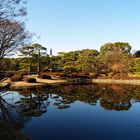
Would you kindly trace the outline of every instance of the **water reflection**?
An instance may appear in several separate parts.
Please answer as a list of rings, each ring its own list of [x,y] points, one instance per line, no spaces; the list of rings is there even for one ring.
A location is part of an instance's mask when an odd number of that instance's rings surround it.
[[[127,110],[131,107],[131,99],[136,99],[134,100],[139,101],[140,97],[140,87],[138,86],[117,85],[79,85],[74,86],[72,85],[67,85],[69,86],[64,86],[60,88],[59,89],[59,93],[62,97],[63,96],[69,100],[78,100],[87,103],[91,105],[96,105],[97,103],[97,101],[99,101],[101,106],[105,109],[110,110],[114,110],[118,111]]]
[[[15,103],[19,105],[19,109],[21,114],[24,116],[39,116],[44,113],[47,112],[47,107],[49,106],[48,97],[49,99],[49,94],[46,94],[45,92],[40,89],[36,90],[26,90],[20,91],[20,95],[22,95],[19,101]]]
[[[13,94],[13,91],[9,92],[1,92],[0,97],[0,117],[4,120],[22,124],[26,121],[31,119],[31,117],[35,116],[33,117],[41,116],[42,114],[47,112],[49,106],[53,106],[57,108],[58,109],[67,109],[77,100],[88,104],[94,106],[99,102],[100,106],[108,110],[114,110],[118,111],[127,110],[132,106],[131,100],[133,99],[136,103],[140,101],[140,87],[138,86],[116,85],[104,85],[92,84],[90,85],[67,85],[51,86],[47,88],[45,88],[27,89],[20,91],[18,91],[17,96],[13,97],[16,98],[13,103],[9,102],[10,94]]]
[[[100,101],[100,105],[106,109],[111,110],[121,111],[122,110],[127,110],[131,107],[131,103],[130,101],[133,97],[133,95],[132,97],[128,86],[115,85],[111,85],[110,88],[106,87],[107,91],[106,89],[107,93],[103,93],[105,94],[101,97]]]
[[[20,114],[18,109],[16,105],[11,103],[10,101],[9,103],[9,95],[11,95],[11,92],[3,91],[4,92],[0,92],[0,120],[1,120],[14,124],[14,126],[18,128],[23,127],[24,123],[24,122],[21,115]]]
[[[52,105],[56,106],[59,109],[66,109],[70,107],[73,102],[77,101],[77,100],[94,106],[99,102],[101,106],[105,109],[110,110],[114,110],[118,111],[127,110],[132,106],[131,99],[135,100],[135,102],[139,102],[140,100],[140,87],[138,86],[117,85],[102,85],[93,84],[89,85],[65,85],[49,87],[50,88],[44,89],[30,90],[26,90],[20,91],[20,95],[24,95],[20,98],[19,104],[19,108],[21,112],[25,115],[30,116],[37,116],[42,114],[43,113],[47,112],[47,107],[50,106],[51,101],[53,101]]]
[[[129,114],[127,110],[133,107],[134,103],[140,102],[140,86],[117,85],[93,84],[88,85],[60,85],[50,86],[45,88],[37,87],[34,89],[26,89],[18,91],[0,91],[0,119],[6,121],[11,122],[19,128],[24,130],[28,135],[33,137],[39,139],[41,135],[44,135],[46,140],[48,138],[56,139],[56,137],[52,138],[52,135],[54,132],[58,134],[64,134],[63,132],[70,135],[69,139],[73,139],[72,135],[76,135],[80,139],[84,139],[83,135],[84,136],[88,137],[90,133],[90,138],[93,138],[93,132],[90,131],[95,130],[94,136],[102,131],[102,133],[107,129],[105,134],[107,138],[112,139],[110,136],[110,131],[112,131],[112,136],[119,132],[119,135],[122,136],[124,132],[126,135],[126,131],[121,132],[117,130],[122,128],[122,124],[124,121],[128,121],[123,125],[123,129],[129,128],[133,127],[135,130],[134,134],[138,135],[139,131],[133,126],[133,122],[137,119],[136,113]],[[123,115],[124,120],[119,118],[119,111],[123,111]],[[130,126],[130,120],[125,116],[132,115],[130,119],[134,118],[132,123]],[[109,111],[105,110],[114,110],[116,114],[108,114]],[[34,133],[36,128],[41,129],[42,132]],[[71,136],[69,130],[70,129],[73,130]],[[77,130],[83,129],[83,133]],[[107,118],[112,118],[112,122]],[[126,123],[129,126],[125,128]],[[112,124],[113,122],[113,127],[108,124]],[[45,125],[44,121],[48,122]],[[117,123],[120,122],[121,126]],[[114,126],[116,127],[113,132]],[[77,106],[81,106],[78,109]],[[46,121],[46,115],[48,119]],[[46,133],[46,128],[47,130],[48,133]],[[118,117],[118,122],[116,120]],[[34,121],[29,121],[32,119]],[[101,108],[103,109],[101,112]],[[67,129],[65,128],[70,127]],[[117,115],[117,117],[114,116]]]

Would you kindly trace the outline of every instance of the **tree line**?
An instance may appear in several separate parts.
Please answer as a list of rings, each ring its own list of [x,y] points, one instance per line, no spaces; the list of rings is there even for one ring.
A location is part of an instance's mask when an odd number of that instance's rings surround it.
[[[50,56],[48,55],[45,47],[38,43],[34,44],[30,43],[31,39],[31,33],[25,29],[25,24],[24,17],[26,17],[27,13],[26,5],[27,1],[25,0],[0,0],[0,58],[0,71],[25,71],[29,73],[34,72],[49,71],[53,71],[74,72],[98,74],[99,73],[109,74],[116,73],[127,73],[140,74],[140,50],[131,55],[132,48],[129,43],[123,42],[107,43],[100,47],[100,52],[95,49],[87,49],[79,50],[68,52],[60,52],[55,56]],[[13,55],[17,51],[19,51],[19,58],[9,58],[9,55]]]
[[[6,65],[5,66],[4,70],[7,71],[25,71],[30,73],[31,72],[51,71],[56,72],[65,72],[69,73],[73,72],[86,73],[92,73],[90,74],[99,73],[110,74],[119,73],[123,73],[127,74],[130,73],[139,75],[140,73],[140,51],[137,51],[133,54],[131,54],[131,50],[132,48],[129,43],[123,42],[117,42],[113,43],[107,43],[100,47],[100,51],[98,51],[94,49],[87,49],[79,50],[68,52],[60,52],[55,56],[51,56],[47,54],[46,49],[46,48],[39,44],[33,44],[29,46],[24,46],[19,49],[21,55],[17,58],[7,58],[3,59]]]

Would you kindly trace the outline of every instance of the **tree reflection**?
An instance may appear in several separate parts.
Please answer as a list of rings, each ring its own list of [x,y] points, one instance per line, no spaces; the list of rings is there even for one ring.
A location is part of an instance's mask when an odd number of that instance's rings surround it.
[[[73,102],[78,100],[83,102],[88,103],[92,105],[95,105],[99,99],[102,94],[100,90],[98,90],[97,85],[93,85],[92,84],[88,85],[64,85],[60,87],[58,85],[59,91],[59,95],[64,97],[69,100]]]
[[[44,114],[45,113],[46,114],[53,108],[61,110],[65,110],[68,109],[77,101],[83,102],[93,106],[100,104],[101,107],[107,110],[124,111],[130,109],[132,105],[132,98],[134,102],[140,102],[140,86],[115,85],[95,84],[88,84],[86,85],[57,85],[49,86],[45,88],[37,87],[34,89],[26,89],[19,91],[15,92],[11,91],[9,92],[5,91],[1,91],[0,94],[0,119],[7,121],[13,124],[13,126],[19,129],[20,129],[25,126],[24,125],[28,121],[32,119],[32,117],[38,117]],[[15,98],[12,102],[8,99],[12,97],[11,95],[16,93],[18,95],[13,97],[14,98]]]
[[[77,100],[87,103],[91,105],[96,105],[98,101],[102,107],[108,110],[114,110],[118,111],[127,110],[132,106],[131,103],[131,99],[134,99],[139,102],[140,100],[140,88],[139,86],[121,85],[114,85],[96,84],[93,84],[89,85],[63,85],[62,87],[58,87],[59,89],[59,95],[60,95],[70,100],[76,101]]]
[[[22,114],[22,115],[30,117],[28,116],[39,116],[46,112],[47,112],[47,108],[49,105],[49,100],[48,102],[49,96],[50,95],[46,93],[46,91],[40,88],[40,89],[35,90],[31,89],[26,89],[20,92],[22,96],[20,99],[19,103],[18,101],[19,105],[19,109]]]
[[[71,101],[64,97],[56,95],[56,91],[57,91],[55,87],[54,88],[50,87],[46,89],[40,88],[36,89],[38,90],[33,90],[29,89],[23,90],[20,92],[23,96],[20,98],[19,105],[19,109],[23,115],[27,117],[32,116],[38,116],[42,115],[42,114],[47,112],[47,108],[49,107],[51,103],[59,109],[64,109],[69,108],[72,101]]]
[[[73,103],[73,101],[66,98],[62,96],[61,97],[59,96],[54,96],[51,98],[56,100],[55,101],[53,105],[57,107],[59,109],[64,109],[69,108],[71,103]]]
[[[103,93],[105,94],[101,97],[100,101],[100,105],[106,109],[111,110],[115,110],[119,111],[124,110],[128,110],[131,106],[131,101],[130,103],[131,97],[129,92],[129,88],[128,87],[123,85],[124,86],[120,85],[112,85],[110,86],[106,86],[106,93]]]
[[[15,122],[19,122],[22,124],[24,119],[24,122],[30,120],[32,116],[39,116],[48,111],[48,107],[55,107],[58,109],[66,109],[70,108],[72,104],[76,101],[80,101],[88,104],[94,106],[98,103],[104,108],[108,110],[114,110],[119,111],[128,110],[131,106],[131,101],[132,99],[138,102],[140,101],[140,90],[139,86],[109,85],[87,84],[89,85],[57,85],[44,88],[37,87],[36,89],[25,89],[21,91],[18,91],[19,95],[20,96],[18,100],[12,104],[8,102],[8,100],[3,97],[8,96],[9,92],[2,92],[0,95],[0,116],[3,120],[7,120]]]
[[[23,125],[23,120],[20,114],[19,113],[17,108],[14,104],[8,103],[4,97],[9,95],[10,94],[12,93],[8,92],[4,91],[6,92],[1,92],[0,95],[0,119],[13,124],[17,127],[22,127]]]
[[[134,87],[130,89],[130,94],[135,101],[136,102],[140,102],[140,87],[138,86],[132,86]]]

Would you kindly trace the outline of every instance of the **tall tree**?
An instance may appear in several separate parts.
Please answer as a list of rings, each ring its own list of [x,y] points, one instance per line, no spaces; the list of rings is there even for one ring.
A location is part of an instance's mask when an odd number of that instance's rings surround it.
[[[24,18],[20,18],[26,16],[27,13],[25,5],[26,4],[26,0],[0,0],[0,70],[2,70],[3,66],[3,58],[13,51],[22,44],[25,39],[29,34],[25,31],[23,20],[22,19]],[[22,22],[20,21],[22,20]]]
[[[85,50],[72,51],[67,53],[63,52],[59,52],[58,55],[58,56],[53,57],[51,64],[55,65],[55,69],[53,70],[62,70],[66,72],[79,72],[77,71],[84,72],[92,72],[97,70],[97,59],[99,52],[97,50],[89,49],[83,49]]]
[[[0,64],[2,60],[2,59],[10,53],[20,46],[20,44],[23,44],[25,40],[25,39],[29,34],[24,29],[24,25],[16,21],[5,20],[1,20],[3,21],[0,21]],[[2,67],[2,64],[0,69],[2,69],[3,65]]]
[[[32,46],[23,46],[20,50],[21,56],[28,58],[28,66],[27,64],[28,69],[28,73],[30,76],[31,72],[31,64],[32,66],[31,60],[34,53],[34,47]]]
[[[18,17],[22,17],[26,15],[27,13],[26,7],[25,6],[27,1],[25,0],[0,0],[0,20],[10,19],[14,19]]]
[[[77,62],[76,60],[77,66],[77,68],[82,72],[86,73],[93,72],[97,72],[97,68],[98,70],[97,65],[97,61],[99,60],[97,60],[99,53],[97,50],[89,49],[85,49],[81,51],[80,52]]]
[[[34,49],[34,55],[38,56],[37,57],[37,72],[40,72],[41,64],[41,58],[43,55],[47,55],[46,52],[47,49],[41,45],[37,43],[35,44],[32,45],[32,46]]]
[[[24,25],[19,23],[20,22],[15,21],[3,20],[5,21],[0,21],[0,57],[2,58],[6,56],[6,55],[12,51],[18,46],[24,42],[24,38],[25,39],[27,34],[29,33],[25,32],[24,27]]]
[[[129,44],[130,43],[121,42],[117,42],[115,43],[106,43],[105,45],[101,46],[100,51],[100,57],[101,61],[104,66],[104,71],[108,72],[112,70],[113,71],[114,71],[121,70],[117,72],[122,72],[126,70],[128,65],[128,59],[130,55],[131,47]]]
[[[131,72],[137,74],[135,75],[140,75],[140,57],[136,57],[138,58],[132,58],[131,61],[130,65],[131,64],[130,66]]]
[[[62,67],[60,69],[66,72],[73,72],[77,71],[76,64],[77,58],[78,60],[79,52],[81,51],[72,51],[67,53],[63,52],[59,52],[58,54],[60,57],[60,58],[59,62],[60,60],[59,65]]]
[[[37,67],[37,72],[40,72],[41,70],[41,63],[45,64],[44,63],[44,59],[46,60],[48,58],[48,59],[50,58],[46,57],[47,56],[46,49],[46,48],[41,45],[36,43],[37,44],[35,44],[28,46],[23,46],[20,50],[21,55],[27,58],[28,58],[28,70],[30,75],[31,69],[32,66]],[[26,62],[26,59],[24,59],[26,64],[27,64]],[[47,61],[46,64],[48,63]]]

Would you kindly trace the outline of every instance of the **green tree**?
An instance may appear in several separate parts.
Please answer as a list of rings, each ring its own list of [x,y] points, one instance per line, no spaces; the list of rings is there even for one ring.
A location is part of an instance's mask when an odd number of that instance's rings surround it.
[[[19,58],[9,58],[9,62],[10,60],[9,65],[9,70],[12,71],[18,71],[19,70],[19,66],[21,59]]]
[[[139,50],[135,52],[133,56],[136,57],[140,57],[140,50]]]
[[[105,45],[101,46],[100,51],[100,59],[104,67],[103,71],[107,73],[107,72],[111,71],[116,72],[125,72],[129,69],[126,68],[128,68],[130,55],[131,47],[129,44],[130,43],[121,42],[117,42],[115,43],[106,43]]]
[[[99,53],[97,50],[90,49],[86,49],[81,51],[80,50],[79,56],[76,62],[77,66],[76,66],[79,70],[80,71],[86,73],[93,72],[97,72],[98,68],[97,66],[98,60],[97,61]]]
[[[140,58],[138,57],[139,58],[135,58],[131,59],[131,64],[130,67],[132,68],[130,68],[132,72],[138,75],[140,75]]]
[[[62,69],[62,65],[61,56],[57,55],[59,56],[52,56],[50,59],[50,63],[48,67],[48,69],[51,69],[53,71],[61,71]]]
[[[59,58],[59,63],[61,68],[58,68],[66,72],[73,72],[77,71],[76,64],[77,59],[78,61],[79,53],[81,51],[72,51],[67,53],[63,52],[59,52],[58,54],[60,59]]]
[[[46,52],[46,48],[41,45],[36,43],[37,44],[34,44],[30,46],[25,46],[20,49],[20,52],[22,56],[24,56],[24,58],[22,60],[21,66],[23,69],[23,66],[25,70],[27,66],[28,67],[28,71],[30,75],[31,69],[31,67],[37,68],[37,72],[40,72],[42,68],[42,66],[43,64],[45,68],[46,65],[49,65],[49,58]],[[28,63],[27,61],[28,59]],[[34,71],[36,71],[35,69]],[[47,62],[44,62],[45,61]]]
[[[53,68],[54,66],[56,71],[56,69],[61,70],[62,70],[66,72],[88,72],[97,71],[97,65],[99,52],[96,50],[90,49],[86,49],[84,50],[72,51],[67,53],[65,52],[60,52],[59,51],[58,56],[56,56],[52,57],[52,60],[51,64]]]
[[[41,59],[42,57],[47,55],[46,52],[47,49],[41,45],[37,43],[35,44],[32,45],[32,46],[34,49],[34,57],[38,58],[37,59],[37,72],[40,72],[41,68]]]
[[[32,62],[31,64],[32,57],[34,53],[34,47],[32,46],[23,46],[20,50],[21,55],[19,56],[22,56],[28,59],[28,65],[27,63],[28,71],[29,76],[31,73],[31,68]]]

